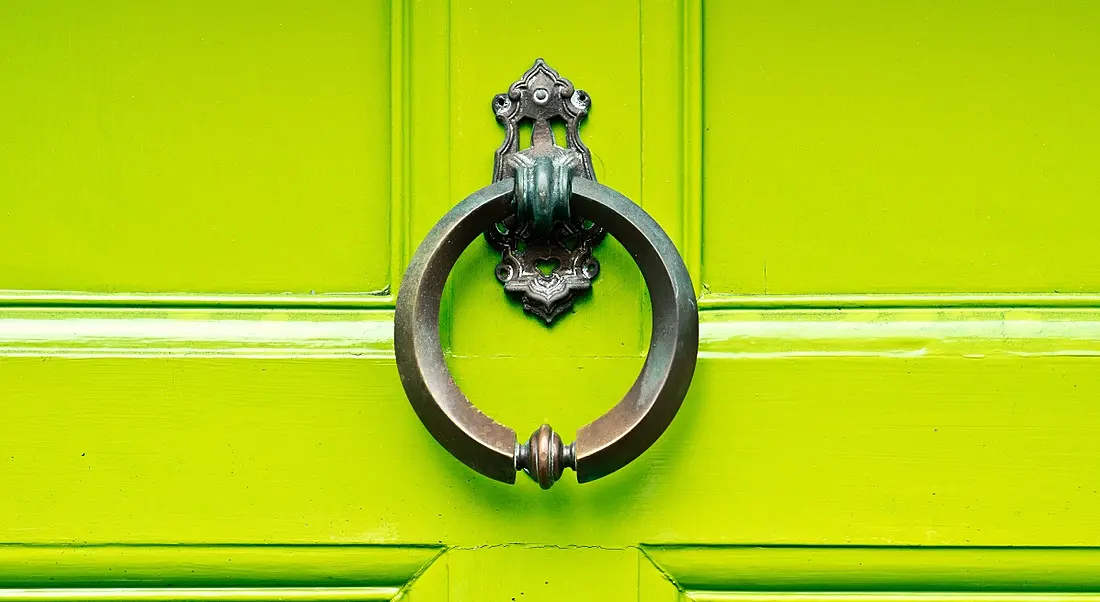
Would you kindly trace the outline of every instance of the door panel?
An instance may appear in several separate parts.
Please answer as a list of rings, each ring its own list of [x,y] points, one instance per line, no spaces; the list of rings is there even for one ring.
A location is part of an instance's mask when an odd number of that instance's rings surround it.
[[[390,127],[389,7],[386,3],[232,2],[93,2],[53,0],[41,2],[6,2],[0,9],[0,79],[5,85],[0,152],[0,289],[110,293],[316,293],[380,291],[389,285]]]
[[[704,282],[709,292],[745,295],[794,295],[850,293],[1060,293],[1100,291],[1100,269],[1093,226],[1099,218],[1096,200],[1100,195],[1100,122],[1092,101],[1100,92],[1100,81],[1090,76],[1100,52],[1100,7],[1086,1],[1049,5],[995,2],[773,2],[748,0],[705,3],[705,167]]]

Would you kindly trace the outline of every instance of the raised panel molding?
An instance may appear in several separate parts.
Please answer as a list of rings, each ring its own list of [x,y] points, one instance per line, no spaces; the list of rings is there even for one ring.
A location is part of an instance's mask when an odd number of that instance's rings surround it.
[[[1100,597],[1100,548],[820,546],[727,546],[655,545],[617,548],[504,544],[451,549],[429,546],[0,546],[0,601],[143,602],[260,602],[268,600],[315,602],[405,600],[414,602],[480,600],[486,591],[511,592],[518,599],[591,599],[649,602],[707,601],[752,602],[1096,602]]]
[[[697,293],[701,291],[702,217],[702,151],[703,147],[702,100],[703,71],[702,60],[702,0],[641,0],[640,5],[641,40],[642,148],[642,188],[640,204],[660,222],[680,251],[691,276]]]
[[[805,357],[1014,358],[1042,357],[1089,358],[1100,356],[1100,310],[1070,307],[929,309],[916,308],[823,310],[819,309],[747,309],[706,311],[700,324],[700,357],[704,359],[772,359]],[[0,357],[118,357],[122,358],[189,357],[215,357],[249,359],[393,359],[393,311],[311,310],[106,308],[10,308],[0,311]],[[621,352],[618,357],[642,354]]]
[[[432,441],[404,400],[393,363],[391,311],[11,309],[0,312],[0,372],[4,385],[4,420],[0,421],[0,541],[34,543],[226,543],[415,542],[468,547],[513,542],[570,545],[627,546],[643,541],[689,544],[1089,545],[1097,538],[1095,403],[1100,352],[1100,313],[1090,309],[714,311],[702,316],[700,365],[688,399],[667,433],[637,462],[600,482],[581,486],[567,479],[549,496],[525,479],[511,487],[477,477]],[[640,356],[552,356],[552,350],[529,356],[481,355],[451,358],[458,379],[492,415],[520,428],[549,415],[564,433],[592,419],[592,400],[609,399],[636,375]],[[499,381],[500,373],[519,373],[536,360],[549,371],[590,374],[583,397],[545,412],[557,392],[527,392],[522,405]],[[414,473],[416,487],[381,486],[406,481]]]
[[[650,545],[643,548],[647,556],[694,601],[779,602],[1044,602],[1067,601],[1093,602],[1100,599],[1100,548],[963,547],[693,546]]]
[[[391,599],[442,554],[441,546],[311,545],[30,545],[0,544],[0,600],[7,602],[62,600],[77,602],[170,602],[196,600],[215,602],[236,602],[276,600],[295,602],[366,601]]]
[[[988,592],[824,592],[738,592],[697,590],[683,593],[685,599],[700,602],[1095,602],[1100,599],[1100,594],[1090,593],[1021,593],[1011,594]]]
[[[965,308],[983,309],[1008,308],[1100,308],[1100,294],[945,294],[941,295],[919,294],[784,295],[754,295],[716,294],[706,293],[699,300],[700,310],[743,309],[875,309],[879,310],[917,308],[943,309],[947,310]]]
[[[0,589],[0,600],[7,602],[63,601],[76,602],[271,602],[369,602],[391,600],[400,593],[399,588],[393,587],[266,587],[248,588],[226,587],[198,588],[155,588],[133,587],[111,588],[48,588],[37,587],[24,589]]]

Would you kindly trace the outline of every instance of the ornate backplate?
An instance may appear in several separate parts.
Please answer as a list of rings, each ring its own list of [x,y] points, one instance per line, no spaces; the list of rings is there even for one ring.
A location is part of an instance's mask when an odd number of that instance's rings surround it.
[[[492,106],[497,119],[505,128],[505,139],[495,154],[493,182],[516,176],[518,189],[535,190],[536,182],[526,182],[535,172],[531,167],[543,160],[554,173],[568,172],[564,178],[554,178],[552,182],[564,191],[564,207],[554,205],[554,199],[544,200],[553,206],[535,215],[539,219],[526,219],[523,212],[508,218],[486,233],[486,240],[503,255],[495,273],[507,291],[520,299],[525,310],[550,323],[572,307],[575,296],[589,289],[599,270],[599,263],[592,255],[592,250],[605,236],[603,229],[580,216],[571,216],[568,211],[569,177],[582,177],[595,180],[590,152],[579,139],[578,123],[587,116],[591,103],[589,95],[553,70],[540,58],[507,92],[494,97]],[[532,123],[531,146],[521,151],[519,143],[520,123],[526,120]],[[559,146],[553,136],[552,123],[556,119],[565,125],[565,147]],[[517,204],[522,208],[523,200],[517,198]]]

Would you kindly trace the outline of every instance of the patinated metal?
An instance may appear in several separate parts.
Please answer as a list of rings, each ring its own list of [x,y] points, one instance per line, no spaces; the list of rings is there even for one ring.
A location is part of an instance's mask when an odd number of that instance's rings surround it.
[[[571,308],[577,295],[589,289],[599,270],[599,263],[592,255],[592,249],[604,238],[605,230],[581,216],[571,215],[569,202],[572,177],[582,177],[595,181],[590,152],[580,140],[578,126],[587,115],[592,102],[590,97],[539,59],[521,78],[510,86],[508,93],[495,95],[492,106],[497,119],[505,127],[505,139],[495,154],[493,182],[514,178],[516,211],[486,230],[486,239],[502,256],[495,273],[507,291],[520,299],[525,310],[551,323]],[[531,146],[521,151],[519,142],[520,124],[525,121],[532,123]],[[559,146],[554,138],[552,124],[557,119],[565,125],[565,146]],[[545,272],[539,269],[540,263],[547,268]]]
[[[506,140],[496,154],[494,183],[470,195],[440,219],[413,255],[398,296],[395,319],[395,349],[401,381],[414,410],[438,442],[469,467],[496,480],[514,484],[516,472],[525,471],[546,490],[569,468],[576,470],[580,483],[598,479],[624,466],[648,449],[671,423],[685,397],[694,372],[698,346],[698,312],[691,279],[673,243],[653,219],[628,198],[594,181],[589,153],[577,136],[577,123],[586,115],[591,99],[539,60],[509,92],[493,100],[497,116],[506,128]],[[604,235],[605,226],[636,260],[649,290],[652,310],[652,331],[648,354],[639,377],[623,399],[604,415],[580,429],[575,442],[566,446],[549,425],[544,424],[524,443],[518,443],[514,431],[483,414],[461,393],[444,360],[439,331],[440,302],[448,275],[461,253],[482,231],[503,254],[495,273],[509,291],[520,294],[526,309],[550,322],[572,305],[573,294],[588,288],[599,269],[591,249]],[[523,118],[534,120],[532,147],[518,150],[518,123]],[[554,145],[549,121],[557,117],[566,122],[568,147]],[[558,261],[552,273],[542,274],[537,261]]]
[[[524,470],[539,484],[542,489],[549,489],[562,475],[566,467],[576,470],[574,447],[564,445],[559,435],[547,424],[543,424],[534,432],[526,443],[517,446],[515,459],[516,471]]]
[[[493,479],[513,484],[517,470],[527,471],[544,489],[560,477],[564,468],[574,468],[581,483],[598,479],[628,464],[651,446],[670,424],[682,404],[694,372],[698,346],[698,311],[690,277],[674,245],[657,223],[636,204],[609,188],[579,176],[572,181],[571,211],[603,224],[636,260],[651,295],[652,331],[648,353],[640,375],[625,396],[610,411],[579,430],[575,443],[564,445],[548,426],[540,428],[525,444],[518,443],[515,432],[480,412],[459,389],[446,365],[440,340],[439,309],[446,278],[461,253],[484,229],[516,212],[511,177],[479,190],[454,207],[430,231],[413,256],[401,286],[395,314],[395,351],[401,380],[412,407],[436,440],[466,465]]]

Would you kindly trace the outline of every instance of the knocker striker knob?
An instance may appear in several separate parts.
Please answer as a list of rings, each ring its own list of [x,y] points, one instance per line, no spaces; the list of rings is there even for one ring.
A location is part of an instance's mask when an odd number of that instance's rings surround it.
[[[531,436],[527,443],[517,445],[515,458],[517,471],[524,470],[545,490],[550,488],[562,475],[566,467],[576,470],[575,458],[573,445],[564,445],[559,435],[547,424],[542,424]]]

